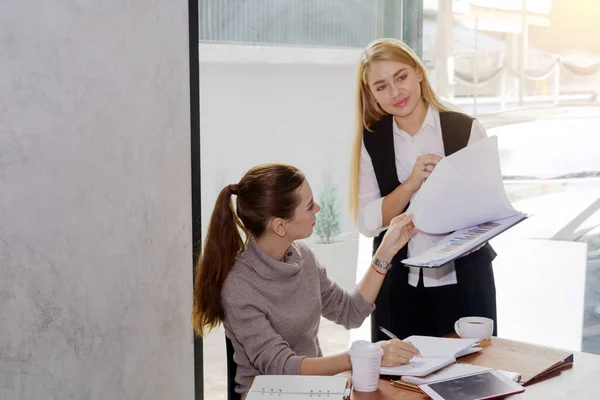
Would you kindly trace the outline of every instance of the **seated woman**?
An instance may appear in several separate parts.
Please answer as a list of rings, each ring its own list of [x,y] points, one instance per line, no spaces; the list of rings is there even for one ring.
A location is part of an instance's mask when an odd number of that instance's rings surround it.
[[[192,320],[195,332],[199,335],[223,322],[227,337],[232,341],[237,369],[236,381],[238,394],[246,393],[254,377],[263,374],[333,375],[351,369],[350,357],[347,352],[323,358],[317,335],[321,316],[347,328],[357,328],[374,309],[374,303],[393,257],[411,238],[415,230],[409,215],[399,215],[393,219],[368,271],[352,294],[345,292],[327,277],[326,269],[320,265],[309,248],[296,240],[309,237],[313,231],[319,206],[314,200],[311,189],[303,174],[295,167],[279,164],[265,164],[253,168],[247,172],[238,184],[229,185],[220,192],[210,222],[202,255],[197,266]],[[394,366],[406,363],[420,352],[411,344],[396,340],[381,341],[383,366]],[[245,245],[238,229],[244,232],[247,240]],[[230,199],[236,195],[235,211]]]

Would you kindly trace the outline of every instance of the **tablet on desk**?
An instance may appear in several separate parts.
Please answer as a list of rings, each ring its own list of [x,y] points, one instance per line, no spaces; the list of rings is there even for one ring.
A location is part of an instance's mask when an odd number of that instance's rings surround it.
[[[518,393],[525,392],[524,388],[506,376],[495,370],[491,370],[466,376],[420,385],[419,388],[434,400],[476,400],[491,399]]]

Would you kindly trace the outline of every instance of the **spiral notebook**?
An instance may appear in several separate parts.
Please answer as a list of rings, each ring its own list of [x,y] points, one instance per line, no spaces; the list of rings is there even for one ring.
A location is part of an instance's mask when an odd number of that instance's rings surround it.
[[[256,377],[247,395],[246,400],[261,400],[274,398],[294,400],[310,399],[317,400],[319,399],[340,400],[348,398],[350,394],[350,390],[348,387],[348,378],[341,376],[318,376],[296,375],[262,375]]]

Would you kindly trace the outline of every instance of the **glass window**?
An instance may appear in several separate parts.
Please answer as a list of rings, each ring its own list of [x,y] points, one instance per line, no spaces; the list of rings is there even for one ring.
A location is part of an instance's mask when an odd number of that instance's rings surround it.
[[[317,218],[327,217],[329,222],[305,241],[315,253],[320,263],[326,267],[330,277],[347,290],[353,290],[356,283],[359,241],[368,249],[361,262],[369,266],[371,240],[360,236],[348,210],[348,193],[350,154],[354,132],[355,72],[361,49],[380,35],[399,33],[401,14],[396,1],[340,0],[279,1],[275,0],[200,0],[200,105],[202,168],[202,220],[205,233],[218,192],[227,184],[237,182],[246,170],[255,165],[267,162],[282,162],[296,166],[304,172],[322,209]],[[226,365],[224,333],[220,326],[204,338],[204,365],[205,399],[226,399]],[[322,318],[319,339],[324,354],[334,354],[348,349],[351,332]]]
[[[266,0],[200,0],[200,40],[206,42],[215,42],[324,46],[361,47],[378,36],[378,22],[382,14],[381,6],[383,2],[367,0],[316,0],[294,1]]]
[[[326,244],[326,235],[315,234],[306,241],[334,280],[350,291],[369,265],[372,241],[359,234],[348,210],[349,160],[354,127],[354,91],[356,64],[361,48],[376,37],[404,35],[422,46],[422,54],[431,80],[440,95],[463,111],[478,118],[490,135],[498,136],[501,164],[507,195],[517,209],[534,213],[527,223],[537,226],[530,235],[511,237],[510,231],[500,236],[520,243],[524,249],[534,240],[537,251],[556,250],[555,227],[546,224],[553,209],[561,211],[567,225],[600,187],[600,124],[600,110],[595,99],[600,88],[600,45],[597,39],[600,6],[587,2],[571,7],[569,2],[507,0],[426,0],[411,2],[388,0],[200,0],[200,109],[202,160],[202,219],[205,231],[218,192],[224,185],[236,182],[248,168],[263,162],[282,162],[295,165],[306,174],[318,202],[329,205],[329,212],[339,229]],[[594,268],[594,229],[581,239],[560,240],[577,261],[569,266],[573,292],[568,295],[581,302],[581,318],[562,335],[535,337],[542,345],[545,339],[558,347],[582,348],[566,337],[600,334],[584,325],[584,310],[594,310],[588,291],[595,290],[589,272]],[[500,335],[523,340],[530,326],[559,327],[549,319],[538,321],[545,313],[532,314],[524,326],[510,310],[512,291],[501,282],[514,282],[519,277],[504,275],[503,254],[514,254],[515,248],[494,240],[499,256],[494,263],[497,282]],[[219,327],[204,339],[205,398],[226,399],[226,361],[223,329]],[[369,338],[368,319],[362,328],[349,332],[323,319],[319,337],[325,355],[347,349],[350,339]],[[543,285],[533,285],[542,297],[557,291],[562,281],[547,278],[548,265],[534,263],[522,266],[542,278]],[[587,347],[583,350],[600,352],[599,347]],[[414,5],[423,8],[415,15]]]
[[[585,1],[572,8],[567,3],[547,0],[532,1],[460,0],[449,1],[423,0],[423,53],[439,93],[465,112],[477,117],[487,130],[488,136],[497,136],[506,192],[516,209],[533,214],[522,229],[508,231],[492,242],[499,255],[494,263],[497,286],[499,335],[523,340],[540,327],[555,334],[539,335],[532,339],[540,343],[579,350],[582,333],[591,344],[590,334],[600,335],[600,330],[586,326],[582,330],[584,309],[588,318],[595,309],[594,296],[594,230],[578,241],[578,237],[596,226],[597,215],[586,219],[586,209],[599,197],[600,181],[600,129],[597,123],[600,113],[596,98],[600,83],[600,46],[591,39],[599,29],[593,21],[600,13],[600,6]],[[528,301],[502,285],[508,282],[518,282],[529,273],[536,273],[539,279],[531,288],[537,298],[547,298],[549,303],[543,304],[523,322],[512,302]],[[578,316],[570,326],[559,326],[560,316],[548,318],[547,305],[556,300],[548,298],[561,289],[566,279],[571,291],[560,306],[567,312]],[[530,263],[519,267],[525,270],[518,276],[505,276],[511,269],[504,263],[515,258],[516,251],[535,248],[541,254]],[[564,260],[569,259],[568,271],[555,264]],[[600,347],[591,345],[583,350],[600,352]],[[577,27],[567,21],[578,21]],[[581,241],[587,242],[587,251]],[[556,277],[549,271],[557,271]]]
[[[585,300],[584,307],[584,323],[582,335],[582,351],[598,354],[600,354],[600,222],[597,222],[595,227],[577,240],[587,243],[586,261],[587,265],[586,272]]]

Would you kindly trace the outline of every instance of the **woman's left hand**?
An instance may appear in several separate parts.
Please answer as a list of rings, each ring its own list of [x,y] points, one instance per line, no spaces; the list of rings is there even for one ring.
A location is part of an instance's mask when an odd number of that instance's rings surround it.
[[[393,218],[391,221],[387,231],[376,253],[377,258],[390,262],[393,257],[401,248],[407,244],[410,239],[414,236],[416,229],[412,221],[412,214],[402,214]]]

